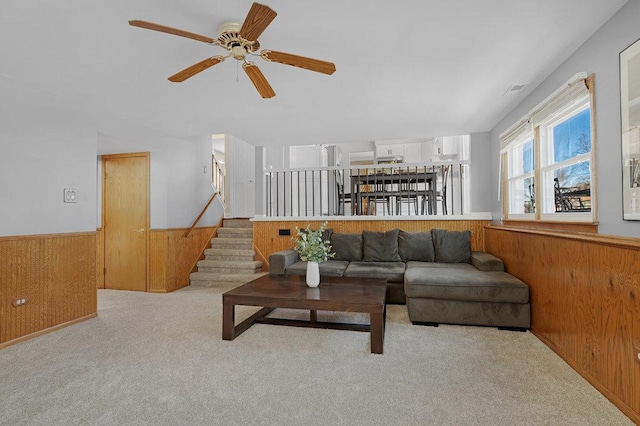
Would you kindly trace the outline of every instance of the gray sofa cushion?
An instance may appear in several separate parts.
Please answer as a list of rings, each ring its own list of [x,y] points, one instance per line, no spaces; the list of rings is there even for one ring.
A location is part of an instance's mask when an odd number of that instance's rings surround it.
[[[405,274],[405,292],[407,297],[483,302],[494,302],[527,303],[529,299],[529,287],[520,280],[505,272],[481,272],[471,265],[463,263],[455,264],[408,262]]]
[[[398,252],[398,229],[394,229],[386,232],[381,232],[363,231],[363,260],[370,262],[399,262],[402,260]]]
[[[434,242],[435,261],[445,263],[459,263],[463,262],[467,263],[471,263],[471,243],[470,245],[471,232],[467,230],[465,231],[452,231],[440,229],[434,229],[431,231]]]
[[[476,302],[418,298],[408,298],[407,303],[409,317],[412,322],[423,322],[476,325],[526,328],[530,328],[530,303],[504,303]]]
[[[405,270],[405,264],[402,262],[350,262],[343,276],[352,277],[361,277],[382,278],[386,278],[388,282],[403,282]]]
[[[472,252],[471,261],[472,265],[481,271],[499,271],[501,272],[505,270],[502,260],[491,254],[484,252]]]
[[[284,274],[286,273],[286,269],[294,263],[300,260],[298,254],[295,250],[291,249],[287,249],[274,253],[269,256],[269,271],[270,275]]]
[[[339,277],[343,275],[349,263],[348,261],[333,260],[329,260],[325,262],[319,263],[319,270],[321,276],[335,276]],[[286,270],[286,275],[306,275],[307,262],[302,261],[298,261],[292,265],[288,266]]]
[[[398,236],[398,252],[403,262],[414,261],[434,262],[435,258],[434,247],[431,233],[429,231],[425,232],[409,232],[400,230]]]
[[[335,253],[333,260],[358,261],[362,261],[362,234],[358,233],[333,233],[330,238],[332,249]]]
[[[330,241],[331,237],[333,233],[333,229],[332,228],[328,228],[324,230],[322,234],[322,240],[325,241]]]

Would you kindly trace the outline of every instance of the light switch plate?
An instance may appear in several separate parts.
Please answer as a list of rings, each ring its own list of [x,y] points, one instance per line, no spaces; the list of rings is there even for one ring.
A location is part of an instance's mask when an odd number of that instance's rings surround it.
[[[65,188],[64,191],[64,203],[76,203],[77,201],[77,189],[71,188]]]

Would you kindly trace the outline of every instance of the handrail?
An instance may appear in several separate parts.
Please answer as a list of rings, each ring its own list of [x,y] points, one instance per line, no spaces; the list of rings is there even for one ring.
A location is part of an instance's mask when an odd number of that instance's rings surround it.
[[[197,217],[187,232],[185,232],[184,236],[185,238],[189,236],[197,224],[204,214],[207,209],[216,197],[218,196],[218,192],[215,192],[210,198]]]
[[[254,243],[253,244],[253,249],[258,260],[262,262],[262,269],[260,269],[264,272],[268,272],[269,271],[270,265],[268,260]]]

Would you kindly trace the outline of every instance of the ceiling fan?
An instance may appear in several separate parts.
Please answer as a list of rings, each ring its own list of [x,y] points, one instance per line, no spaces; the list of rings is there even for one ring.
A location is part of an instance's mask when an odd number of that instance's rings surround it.
[[[218,26],[218,35],[216,39],[186,31],[142,20],[129,20],[130,25],[151,30],[167,33],[192,39],[223,48],[228,51],[228,55],[217,55],[203,60],[167,78],[173,82],[181,82],[221,62],[230,57],[243,62],[242,67],[262,98],[271,98],[276,94],[256,64],[247,60],[247,56],[258,56],[265,60],[293,66],[330,75],[336,71],[335,64],[329,62],[282,52],[264,49],[258,53],[260,48],[259,37],[278,14],[267,6],[257,3],[253,3],[243,23],[227,22]]]

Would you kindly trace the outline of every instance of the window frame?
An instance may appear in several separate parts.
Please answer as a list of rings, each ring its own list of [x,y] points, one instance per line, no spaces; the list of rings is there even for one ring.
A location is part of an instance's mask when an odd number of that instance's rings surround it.
[[[508,192],[508,197],[505,197],[506,209],[510,218],[521,220],[530,220],[535,219],[536,204],[536,200],[534,195],[534,211],[529,213],[511,213],[513,194],[511,190],[513,184],[521,181],[523,182],[532,177],[535,186],[536,181],[535,176],[536,165],[535,150],[535,143],[534,132],[530,130],[526,130],[511,143],[507,152],[507,166],[505,190]],[[524,147],[528,143],[532,143],[533,166],[531,170],[527,172],[523,172],[518,174],[516,164],[511,161],[515,158],[514,154]],[[520,155],[517,161],[521,161]]]
[[[597,225],[596,160],[594,74],[587,76],[586,73],[578,73],[544,101],[500,135],[501,147],[501,190],[503,221],[572,224],[588,224]],[[557,212],[555,205],[555,191],[553,184],[554,171],[585,162],[589,163],[590,212]],[[558,162],[553,161],[553,128],[586,110],[590,109],[590,151]],[[511,213],[511,200],[513,196],[512,182],[533,177],[535,191],[533,195],[534,205],[534,213]],[[513,158],[514,152],[533,138],[533,173],[513,174],[514,163]],[[572,98],[571,90],[577,84],[583,84],[587,92],[576,86],[578,95]],[[523,131],[523,122],[527,127]]]

